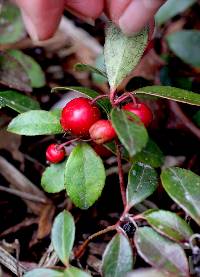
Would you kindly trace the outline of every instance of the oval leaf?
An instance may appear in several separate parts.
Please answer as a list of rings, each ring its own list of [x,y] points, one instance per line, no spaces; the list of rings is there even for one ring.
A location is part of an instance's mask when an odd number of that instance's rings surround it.
[[[153,140],[149,139],[146,145],[142,150],[142,151],[135,155],[134,160],[135,161],[141,162],[149,165],[155,168],[160,167],[161,167],[164,161],[164,156],[162,152],[158,146]]]
[[[53,247],[56,253],[62,262],[67,266],[69,261],[69,259],[72,249],[74,243],[75,233],[75,227],[74,220],[72,216],[69,212],[65,211],[63,211],[55,218],[52,229],[52,237],[51,235]]]
[[[29,111],[21,114],[12,120],[8,126],[8,131],[14,133],[21,135],[31,136],[40,135],[54,134],[58,134],[63,132],[60,124],[59,118],[56,113],[39,110],[34,110],[36,111]]]
[[[111,118],[113,126],[117,134],[119,139],[129,153],[130,156],[132,156],[139,152],[144,148],[147,143],[148,139],[148,134],[145,128],[138,118],[132,113],[127,112],[117,109],[113,109],[111,113]]]
[[[121,277],[123,276],[133,268],[133,255],[131,246],[129,240],[122,234],[117,234],[109,243],[107,246],[103,256],[102,268],[103,276],[106,277]]]
[[[200,66],[199,46],[200,44],[200,31],[196,30],[183,30],[181,31],[175,32],[167,36],[167,41],[171,50],[181,59],[186,63],[198,67]]]
[[[52,92],[63,91],[67,90],[67,91],[71,90],[72,91],[78,92],[85,95],[89,98],[93,99],[100,95],[100,94],[93,90],[88,88],[82,87],[76,87],[72,86],[70,87],[56,87],[52,89]],[[107,113],[109,113],[111,109],[111,105],[109,100],[105,98],[103,99],[99,99],[97,102],[100,107]]]
[[[104,72],[98,68],[92,66],[87,64],[86,64],[79,63],[75,64],[74,68],[76,69],[74,70],[80,71],[84,71],[89,72],[87,71],[100,75],[105,78],[107,77],[105,72]]]
[[[158,183],[157,174],[155,170],[156,169],[154,169],[148,165],[140,163],[135,163],[132,167],[129,172],[128,184],[126,194],[128,204],[130,208],[135,205],[143,201],[144,200],[154,192],[157,187]]]
[[[146,86],[148,87],[144,87],[134,92],[134,94],[147,94],[176,101],[178,102],[187,103],[187,104],[200,106],[200,94],[194,93],[195,92],[185,90],[178,88],[167,86]]]
[[[171,198],[182,207],[185,212],[188,213],[200,226],[200,204],[199,206],[200,200],[200,176],[199,176],[192,172],[188,170],[180,168],[174,167],[173,168],[169,168],[162,172],[161,177],[162,183],[164,187],[164,188]]]
[[[82,209],[88,209],[100,196],[104,187],[105,183],[105,169],[103,163],[101,159],[92,148],[88,144],[84,143],[80,143],[74,148],[69,157],[67,161],[65,173],[65,184],[67,192],[70,198],[74,204],[78,207]]]
[[[44,276],[53,277],[64,277],[64,272],[56,270],[47,269],[43,268],[37,268],[39,269],[35,269],[28,272],[23,275],[25,277],[46,277]]]
[[[174,213],[168,211],[160,210],[156,211],[152,210],[154,211],[148,211],[142,215],[144,216],[144,217],[147,221],[155,230],[164,235],[165,235],[171,239],[176,241],[181,242],[189,241],[190,238],[193,233],[193,232],[187,223],[180,217]]]
[[[23,53],[22,51],[12,49],[8,51],[9,55],[16,59],[23,67],[25,70],[31,82],[31,86],[34,88],[39,88],[44,86],[46,82],[45,81],[45,76],[39,64],[31,57]]]
[[[2,84],[11,88],[13,88],[21,91],[30,92],[32,91],[30,81],[26,72],[21,64],[15,59],[6,53],[4,52],[0,52],[0,84]]]
[[[51,193],[56,193],[61,191],[65,189],[64,182],[64,174],[66,165],[66,161],[58,164],[52,164],[48,167],[46,169],[43,173],[41,180],[41,185],[46,192]]]
[[[197,1],[195,0],[175,0],[177,1],[172,0],[168,0],[167,2],[163,4],[157,13],[155,17],[156,22],[159,26],[160,25],[164,23],[171,18],[180,13],[184,11],[194,4]]]
[[[111,23],[108,27],[106,31],[106,39],[104,49],[105,62],[107,73],[108,79],[111,89],[117,88],[121,83],[130,73],[134,69],[138,63],[143,54],[147,44],[148,40],[148,28],[143,29],[142,31],[136,34],[131,36],[127,36],[119,29],[115,25]]]
[[[167,276],[169,277],[169,275],[155,269],[151,268],[147,269],[139,269],[129,273],[124,277],[167,277]],[[173,277],[171,274],[170,277]],[[175,275],[174,277],[176,277]]]
[[[6,2],[5,1],[2,5],[1,9],[0,32],[0,44],[5,44],[17,42],[25,36],[25,30],[24,25],[22,21],[20,10],[15,6],[10,3]]]
[[[69,269],[65,270],[64,275],[63,277],[91,277],[91,275],[90,274],[79,269],[75,267],[70,267]]]
[[[20,113],[22,113],[31,110],[36,110],[40,109],[40,106],[38,102],[34,100],[27,96],[21,94],[15,91],[0,91],[0,99],[1,97],[4,101],[6,106]]]
[[[166,238],[165,238],[149,227],[141,227],[143,228],[138,228],[135,234],[135,245],[140,256],[148,263],[153,266],[162,270],[181,277],[185,276],[189,276],[187,259],[183,250],[179,244],[173,242]]]

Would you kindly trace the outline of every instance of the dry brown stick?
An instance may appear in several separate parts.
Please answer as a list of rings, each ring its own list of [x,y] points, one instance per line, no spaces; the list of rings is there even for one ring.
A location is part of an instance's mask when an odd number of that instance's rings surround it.
[[[179,105],[174,101],[169,101],[169,105],[171,110],[180,120],[186,128],[190,131],[199,139],[200,139],[200,129],[196,126],[194,124],[183,112]]]
[[[39,262],[39,266],[42,267],[50,267],[54,266],[58,263],[59,259],[55,251],[54,250],[52,243],[51,243],[48,248],[47,250],[42,257]]]
[[[18,272],[21,276],[22,275],[28,270],[12,256],[2,247],[0,245],[0,263],[3,265],[16,275],[18,275]]]
[[[44,201],[48,202],[48,199],[42,191],[38,188],[27,178],[18,170],[4,158],[0,155],[0,174],[4,176],[5,179],[9,182],[12,187],[20,191],[37,196],[43,199],[44,199]],[[24,200],[33,213],[37,215],[41,213],[42,209],[44,208],[44,204],[40,203],[36,203],[32,201],[24,199]]]

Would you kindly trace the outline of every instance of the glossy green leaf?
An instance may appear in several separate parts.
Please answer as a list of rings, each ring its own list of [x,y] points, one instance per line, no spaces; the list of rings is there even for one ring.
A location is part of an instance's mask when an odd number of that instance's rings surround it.
[[[126,275],[125,277],[169,277],[169,276],[169,275],[156,269],[150,268],[146,268],[148,269],[139,269],[131,272]],[[173,275],[171,275],[170,276],[171,277],[177,277]]]
[[[16,59],[23,67],[27,74],[31,82],[31,86],[34,88],[39,88],[44,86],[46,82],[45,80],[45,76],[39,64],[31,57],[23,53],[22,51],[12,49],[8,51],[9,55]]]
[[[6,106],[6,103],[4,99],[0,96],[0,109]]]
[[[21,17],[20,10],[15,6],[10,3],[6,2],[7,3],[3,3],[1,11],[0,24],[0,44],[4,44],[13,43],[17,42],[25,36],[25,30],[23,22]]]
[[[69,268],[65,270],[64,275],[63,277],[90,277],[92,276],[88,273],[75,267],[69,267]]]
[[[180,217],[174,213],[169,211],[161,210],[152,210],[145,212],[143,215],[144,217],[147,221],[155,230],[164,235],[165,235],[171,239],[176,241],[181,242],[189,241],[189,239],[193,233],[193,232],[188,224]]]
[[[180,30],[182,31],[175,32],[167,36],[167,41],[170,48],[178,57],[184,61],[184,62],[196,67],[200,67],[200,57],[199,53],[200,37],[200,31],[198,30]]]
[[[97,73],[93,72],[92,74],[92,78],[93,82],[99,84],[103,84],[107,82],[108,80],[107,81],[107,76],[105,72],[106,70],[105,65],[104,56],[103,54],[99,54],[101,55],[97,56],[95,63],[95,67],[102,71],[103,71],[106,76],[100,75]]]
[[[135,161],[141,162],[149,165],[155,168],[161,167],[164,161],[164,156],[162,152],[155,142],[153,140],[149,139],[146,145],[142,150],[142,151],[135,155],[133,159]]]
[[[69,212],[65,211],[63,211],[55,218],[52,229],[52,236],[51,236],[53,247],[56,253],[60,259],[67,267],[69,260],[69,259],[72,249],[74,243],[75,233],[75,225],[74,220],[72,216]]]
[[[114,24],[110,23],[106,31],[106,39],[104,48],[104,52],[105,62],[107,73],[108,79],[111,89],[117,88],[121,83],[130,73],[137,65],[145,50],[148,40],[148,28],[143,29],[142,31],[132,36],[128,36],[124,35],[121,30],[117,28]]]
[[[39,269],[34,269],[26,273],[25,273],[24,277],[65,277],[64,274],[64,272],[59,270],[55,270],[42,268],[37,268]]]
[[[155,17],[156,23],[159,25],[163,24],[171,18],[184,11],[194,4],[197,1],[195,0],[169,0],[165,3],[163,4],[157,13]]]
[[[200,106],[200,94],[194,93],[195,92],[185,90],[178,88],[167,86],[149,86],[145,87],[135,91],[134,93],[137,94],[146,94],[155,96],[172,100],[179,102]]]
[[[131,157],[142,150],[146,145],[148,140],[148,134],[144,126],[140,121],[139,118],[131,113],[118,109],[114,108],[111,113],[111,118],[113,126],[114,127],[119,139],[129,153]]]
[[[106,75],[106,73],[99,69],[95,67],[88,64],[77,63],[76,65],[75,63],[75,70],[80,71],[84,71],[89,72],[87,71],[103,76],[104,78],[108,77]]]
[[[126,194],[127,200],[129,207],[131,207],[141,202],[148,197],[154,192],[157,187],[158,183],[157,174],[155,170],[150,166],[145,164],[139,163],[135,163],[132,167],[129,172],[128,183]]]
[[[162,183],[166,191],[173,200],[184,209],[185,212],[188,213],[200,226],[200,204],[199,206],[200,200],[200,176],[199,176],[192,172],[188,170],[176,167],[172,167],[167,169],[162,172],[161,177]]]
[[[40,108],[40,106],[38,102],[30,97],[27,96],[19,93],[15,91],[7,90],[9,91],[0,91],[0,98],[3,99],[6,106],[20,113],[22,113],[31,110],[39,110]]]
[[[64,162],[56,164],[52,164],[48,167],[47,167],[43,173],[41,180],[41,185],[46,192],[51,193],[56,193],[61,191],[65,189],[64,180],[64,174],[66,165],[66,161],[64,161]]]
[[[0,84],[5,85],[5,86],[25,92],[31,92],[32,90],[30,81],[28,76],[25,70],[21,64],[15,59],[11,56],[4,52],[0,52]]]
[[[33,111],[29,111],[21,114],[16,117],[12,120],[8,126],[8,131],[14,133],[21,135],[32,136],[39,135],[58,134],[63,132],[60,123],[59,117],[52,112],[45,111],[41,110],[37,110]]]
[[[76,87],[73,86],[69,87],[56,87],[52,89],[52,92],[65,91],[69,91],[69,90],[73,91],[78,92],[85,95],[90,98],[93,99],[100,95],[100,94],[93,90],[88,88],[82,87]],[[101,99],[100,98],[97,102],[100,107],[107,113],[109,113],[111,109],[111,105],[109,100],[105,98]]]
[[[140,256],[148,263],[153,266],[171,274],[175,274],[176,276],[185,277],[189,277],[189,272],[187,259],[183,250],[180,245],[162,236],[155,231],[149,227],[143,227],[137,229],[135,235],[135,245]]]
[[[74,148],[69,157],[67,161],[65,173],[65,184],[67,192],[70,198],[74,204],[78,207],[82,209],[87,209],[94,204],[96,200],[100,197],[105,184],[105,169],[102,161],[100,157],[96,153],[91,146],[85,143],[80,143]]]
[[[121,277],[123,276],[133,268],[133,255],[131,246],[129,240],[122,234],[118,234],[113,237],[113,238],[109,243],[107,246],[103,255],[102,270],[103,276],[106,277]]]

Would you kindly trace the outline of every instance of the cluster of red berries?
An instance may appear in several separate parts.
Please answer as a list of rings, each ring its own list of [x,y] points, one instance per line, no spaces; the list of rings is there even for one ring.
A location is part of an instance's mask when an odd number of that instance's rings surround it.
[[[80,97],[72,100],[66,104],[62,111],[60,122],[62,127],[65,131],[69,132],[73,135],[80,137],[86,138],[90,137],[95,144],[99,145],[112,140],[117,136],[115,131],[112,125],[110,120],[101,119],[101,115],[100,111],[96,105],[89,99]],[[128,103],[121,108],[133,113],[139,117],[146,127],[151,123],[152,119],[152,113],[150,109],[144,103],[140,104]],[[46,157],[49,162],[53,163],[57,163],[63,160],[65,155],[64,147],[60,145],[56,144],[51,144],[47,149],[46,153]]]

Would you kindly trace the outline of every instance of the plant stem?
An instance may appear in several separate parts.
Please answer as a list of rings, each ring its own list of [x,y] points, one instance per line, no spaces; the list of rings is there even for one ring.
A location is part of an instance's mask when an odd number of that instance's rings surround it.
[[[83,243],[77,250],[75,253],[75,258],[80,258],[83,254],[85,250],[85,249],[91,240],[95,238],[108,232],[113,231],[116,229],[116,225],[111,225],[104,229],[95,233],[87,238]]]
[[[115,105],[121,104],[120,103],[128,98],[132,98],[131,99],[134,104],[134,105],[138,105],[137,104],[136,100],[132,93],[128,92],[123,93],[116,101],[115,99]]]
[[[111,90],[110,93],[110,101],[112,106],[115,107],[116,106],[115,101],[116,90]]]
[[[119,143],[117,139],[115,140],[116,150],[117,157],[118,169],[119,177],[120,189],[123,203],[124,207],[125,210],[127,206],[126,195],[124,180],[122,164],[121,157],[121,152]]]
[[[91,103],[92,105],[98,101],[99,100],[103,98],[108,98],[108,95],[106,94],[102,94],[104,95],[99,95],[93,99]]]
[[[71,140],[66,142],[59,145],[57,149],[59,150],[63,148],[63,147],[71,144],[72,143],[80,140],[80,138],[75,138]]]

